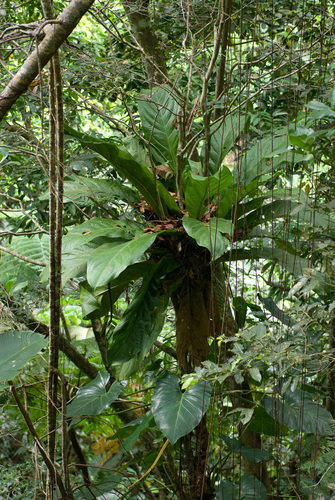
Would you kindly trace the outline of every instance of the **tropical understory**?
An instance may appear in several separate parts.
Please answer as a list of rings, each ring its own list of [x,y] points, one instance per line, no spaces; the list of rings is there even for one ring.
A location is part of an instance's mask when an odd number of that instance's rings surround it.
[[[1,317],[0,406],[0,498],[39,499],[96,499],[120,498],[193,500],[210,499],[326,499],[334,497],[335,340],[334,299],[335,226],[334,141],[335,96],[333,23],[335,7],[327,1],[279,2],[269,5],[253,1],[245,5],[232,0],[179,2],[128,0],[119,2],[35,0],[15,6],[11,0],[5,0],[1,12],[0,60],[4,71],[0,78],[0,177],[0,311]]]

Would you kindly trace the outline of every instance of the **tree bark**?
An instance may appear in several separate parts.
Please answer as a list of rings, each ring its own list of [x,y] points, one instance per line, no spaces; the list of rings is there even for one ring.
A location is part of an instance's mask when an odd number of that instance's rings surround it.
[[[176,316],[176,350],[179,369],[182,375],[190,372],[203,361],[207,360],[209,351],[208,337],[219,333],[220,323],[218,312],[211,290],[211,274],[210,257],[208,251],[198,247],[185,248],[186,257],[183,263],[185,271],[185,278],[172,296],[172,300]],[[207,454],[210,437],[207,427],[205,414],[195,430],[194,453],[191,446],[193,439],[192,434],[185,437],[184,442],[188,464],[186,468],[188,476],[187,498],[194,500],[209,500],[214,498],[214,488],[207,471]]]
[[[40,71],[51,59],[58,49],[71,33],[85,14],[93,4],[95,0],[71,0],[70,4],[65,8],[55,21],[50,22],[41,23],[41,31],[45,36],[38,46],[28,57],[17,73],[7,85],[0,95],[0,121],[20,96],[27,90],[29,85],[38,75]]]
[[[164,55],[160,46],[154,29],[152,25],[148,10],[149,0],[123,0],[122,3],[127,14],[136,41],[143,50],[143,57],[145,70],[149,79],[152,84],[165,82],[167,76],[167,72]]]
[[[183,263],[186,276],[172,296],[172,300],[176,315],[176,347],[178,362],[181,374],[190,372],[203,361],[207,359],[209,350],[208,337],[221,335],[229,338],[236,334],[236,324],[232,317],[228,300],[228,293],[227,288],[220,264],[210,264],[209,254],[202,249],[192,249],[185,248],[186,257]],[[193,468],[189,468],[189,487],[189,491],[192,499],[208,499],[213,498],[213,487],[206,472],[207,462],[207,451],[210,437],[206,425],[205,415],[195,430],[196,437],[195,450],[193,457]],[[229,390],[233,408],[253,408],[254,404],[251,390],[247,380],[238,385],[232,375],[228,381]],[[267,470],[266,460],[257,463],[244,458],[244,470],[258,478],[265,485],[268,495],[271,499],[271,485]],[[240,442],[254,449],[261,449],[262,442],[260,434],[252,431],[246,426],[240,424],[239,428]],[[226,347],[225,356],[229,359],[229,346]]]

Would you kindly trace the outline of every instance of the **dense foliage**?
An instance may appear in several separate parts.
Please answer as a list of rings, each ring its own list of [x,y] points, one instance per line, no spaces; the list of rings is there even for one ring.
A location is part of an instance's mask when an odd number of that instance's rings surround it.
[[[1,192],[0,228],[1,234],[0,283],[1,329],[0,342],[1,466],[0,497],[30,498],[33,489],[37,498],[143,498],[214,499],[331,498],[334,493],[334,459],[335,378],[333,352],[335,344],[334,249],[335,245],[334,184],[335,83],[334,78],[333,5],[323,1],[261,3],[148,1],[126,0],[94,4],[62,45],[49,66],[40,67],[38,76],[5,114],[0,140]],[[53,10],[49,1],[30,1],[14,8],[12,0],[5,0],[0,15],[3,30],[0,48],[2,66],[1,89],[7,87],[13,76],[43,42],[44,23],[37,23]],[[54,18],[68,7],[68,2],[54,1]]]

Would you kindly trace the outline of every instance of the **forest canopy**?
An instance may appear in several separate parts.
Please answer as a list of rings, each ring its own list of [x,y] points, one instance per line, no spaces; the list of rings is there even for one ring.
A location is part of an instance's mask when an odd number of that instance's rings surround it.
[[[334,155],[335,82],[334,5],[324,0],[261,2],[177,0],[68,1],[34,0],[20,3],[4,0],[0,10],[0,123],[0,312],[0,458],[0,498],[44,499],[225,499],[335,499],[334,446],[335,392],[334,350],[335,344],[335,210]]]

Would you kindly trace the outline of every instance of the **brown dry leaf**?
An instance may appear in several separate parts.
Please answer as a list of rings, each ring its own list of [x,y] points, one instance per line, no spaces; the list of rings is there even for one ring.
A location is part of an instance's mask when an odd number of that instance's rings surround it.
[[[173,173],[173,171],[169,166],[165,165],[160,165],[156,167],[156,171],[159,176],[165,179],[167,178],[169,179],[172,177]]]

